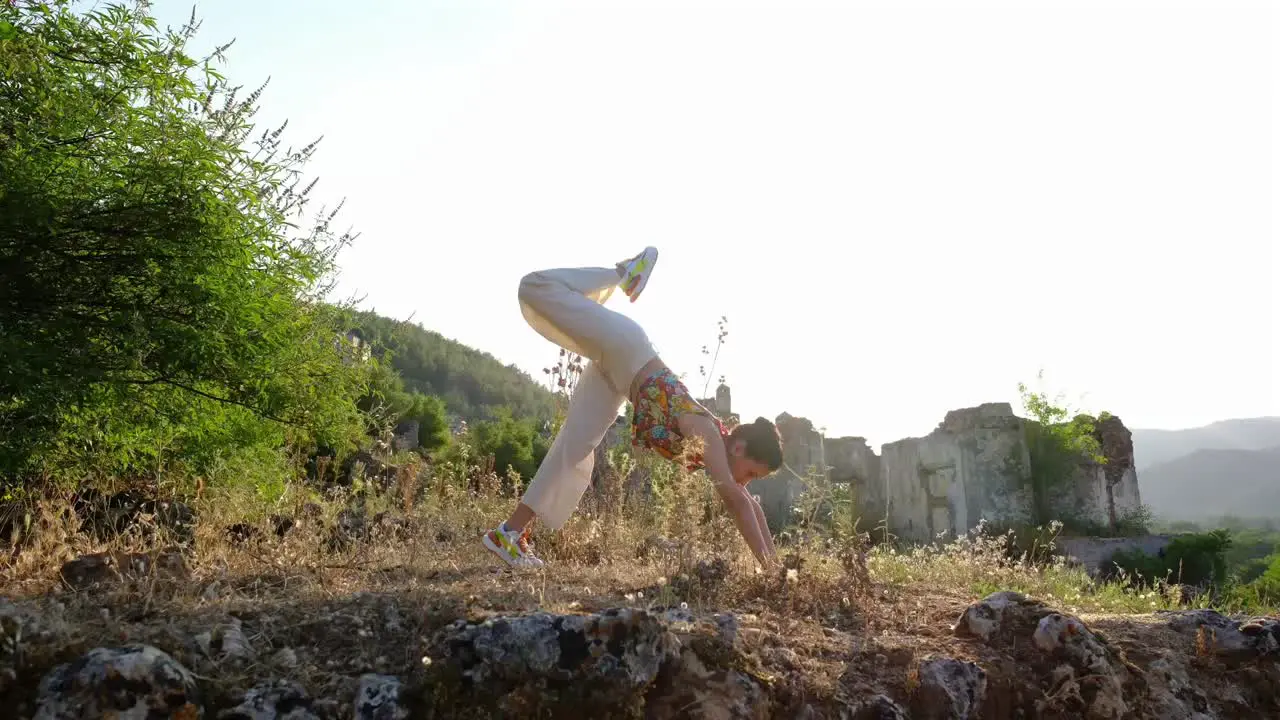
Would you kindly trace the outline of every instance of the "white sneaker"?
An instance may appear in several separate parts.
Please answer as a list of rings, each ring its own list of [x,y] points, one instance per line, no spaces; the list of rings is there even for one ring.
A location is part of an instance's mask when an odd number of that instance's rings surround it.
[[[521,568],[530,568],[534,569],[543,567],[545,563],[534,555],[527,538],[527,529],[523,533],[512,530],[504,530],[500,526],[484,534],[482,541],[483,545],[510,566]]]
[[[643,291],[658,259],[658,250],[651,246],[646,248],[640,254],[623,263],[619,263],[619,268],[622,272],[622,278],[619,284],[631,302],[635,302]]]

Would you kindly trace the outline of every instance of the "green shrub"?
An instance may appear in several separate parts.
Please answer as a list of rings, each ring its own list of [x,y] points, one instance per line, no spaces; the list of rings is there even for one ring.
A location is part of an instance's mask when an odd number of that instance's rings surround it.
[[[358,427],[354,401],[364,385],[363,368],[335,351],[338,312],[324,301],[336,270],[336,255],[354,236],[331,231],[332,212],[304,213],[310,188],[300,176],[316,145],[286,148],[279,129],[265,132],[251,124],[262,89],[237,98],[237,88],[214,69],[222,51],[206,62],[187,54],[195,26],[162,31],[145,3],[74,8],[67,0],[0,4],[0,343],[0,481],[16,484],[53,474],[77,481],[83,473],[158,474],[184,465],[198,470],[238,446],[257,448],[292,439],[342,445]]]
[[[1150,586],[1162,582],[1177,583],[1204,588],[1225,588],[1228,580],[1226,554],[1232,543],[1231,533],[1224,530],[1216,530],[1206,533],[1185,535],[1174,538],[1161,555],[1150,555],[1138,550],[1117,552],[1110,559],[1108,572],[1110,576],[1123,575],[1136,583]]]

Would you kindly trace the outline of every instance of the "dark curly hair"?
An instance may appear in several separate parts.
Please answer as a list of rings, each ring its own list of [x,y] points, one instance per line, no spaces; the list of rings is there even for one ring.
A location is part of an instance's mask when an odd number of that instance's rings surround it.
[[[771,472],[779,469],[783,463],[781,436],[774,423],[763,417],[758,417],[753,423],[741,425],[734,428],[729,436],[731,440],[745,440],[746,454],[753,459],[765,464]]]

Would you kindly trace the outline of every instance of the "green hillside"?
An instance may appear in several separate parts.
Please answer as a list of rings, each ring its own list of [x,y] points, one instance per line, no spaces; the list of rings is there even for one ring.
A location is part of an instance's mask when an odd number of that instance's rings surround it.
[[[490,354],[470,347],[412,323],[400,321],[370,312],[355,314],[353,324],[373,346],[375,354],[389,353],[391,364],[401,376],[406,390],[439,397],[444,400],[449,412],[471,421],[493,417],[495,410],[506,406],[516,418],[550,419],[554,411],[553,397],[546,387],[513,365],[505,365]]]

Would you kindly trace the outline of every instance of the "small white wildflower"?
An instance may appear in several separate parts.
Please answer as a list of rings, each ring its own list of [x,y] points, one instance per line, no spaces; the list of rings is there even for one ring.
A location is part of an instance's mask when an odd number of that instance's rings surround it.
[[[637,596],[633,593],[626,593],[623,598],[628,602],[634,602]]]
[[[688,610],[688,606],[687,602],[681,602],[680,605],[681,610]]]
[[[786,582],[790,583],[794,583],[798,582],[798,573],[797,569],[793,568],[788,568],[786,574]]]

